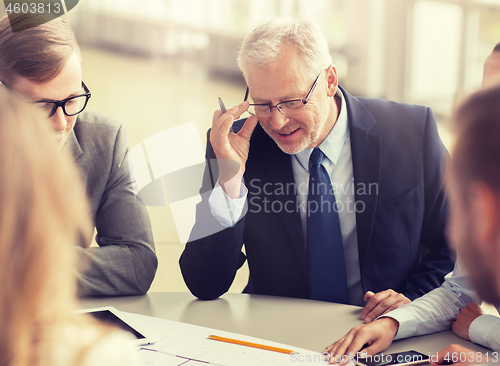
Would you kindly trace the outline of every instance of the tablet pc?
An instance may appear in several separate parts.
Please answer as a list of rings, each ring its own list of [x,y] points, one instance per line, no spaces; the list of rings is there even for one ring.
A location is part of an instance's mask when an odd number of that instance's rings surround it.
[[[132,334],[136,338],[132,341],[134,345],[141,346],[151,344],[158,340],[146,330],[138,324],[135,323],[126,317],[126,314],[122,314],[119,310],[111,306],[110,306],[96,308],[79,310],[77,313],[85,313],[90,315],[102,322],[119,328]]]

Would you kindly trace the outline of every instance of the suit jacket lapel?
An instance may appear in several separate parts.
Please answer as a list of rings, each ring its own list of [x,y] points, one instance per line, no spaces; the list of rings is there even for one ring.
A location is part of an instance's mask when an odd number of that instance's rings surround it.
[[[370,244],[371,235],[373,227],[378,197],[378,192],[380,180],[382,136],[371,134],[370,131],[376,123],[374,118],[361,101],[352,96],[342,89],[346,100],[350,134],[354,181],[356,190],[355,197],[356,202],[363,202],[364,209],[356,213],[356,224],[357,228],[359,257],[361,274],[362,274]],[[365,187],[365,192],[360,190]]]

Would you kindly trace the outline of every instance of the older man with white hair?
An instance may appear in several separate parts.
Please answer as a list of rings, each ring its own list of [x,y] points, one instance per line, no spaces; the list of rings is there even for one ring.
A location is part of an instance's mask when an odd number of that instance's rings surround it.
[[[215,112],[207,146],[207,160],[218,159],[218,172],[206,181],[202,193],[214,188],[210,197],[198,205],[197,222],[180,260],[181,269],[186,283],[193,294],[202,299],[215,299],[227,291],[241,265],[248,259],[250,274],[246,293],[304,298],[365,306],[361,316],[367,322],[420,296],[440,285],[453,266],[444,231],[446,207],[442,186],[442,167],[447,153],[439,137],[432,111],[428,108],[372,99],[356,98],[340,87],[336,68],[332,61],[326,39],[316,24],[308,19],[276,19],[256,29],[244,40],[238,61],[248,86],[247,94],[253,103],[246,101],[224,113]],[[252,115],[247,119],[237,120],[246,110]],[[208,226],[215,234],[202,236]]]

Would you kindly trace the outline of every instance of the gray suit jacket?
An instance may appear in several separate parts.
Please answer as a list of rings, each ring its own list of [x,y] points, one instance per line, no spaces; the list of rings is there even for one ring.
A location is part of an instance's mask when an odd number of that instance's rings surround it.
[[[131,183],[127,158],[128,148],[123,125],[105,116],[92,112],[84,112],[78,116],[75,126],[68,139],[65,149],[74,159],[82,174],[97,232],[96,241],[99,247],[77,248],[78,294],[103,296],[144,294],[149,289],[157,268],[157,260],[149,217],[145,206],[135,198]]]

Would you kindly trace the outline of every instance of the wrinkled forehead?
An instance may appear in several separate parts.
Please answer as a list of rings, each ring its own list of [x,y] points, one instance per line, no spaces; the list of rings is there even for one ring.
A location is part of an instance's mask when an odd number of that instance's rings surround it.
[[[310,80],[310,75],[307,71],[307,65],[302,56],[296,52],[284,52],[278,59],[263,65],[259,65],[249,64],[246,72],[246,79],[252,99],[258,98],[269,99],[270,97],[281,99],[299,95],[306,93],[311,86],[314,80]]]

